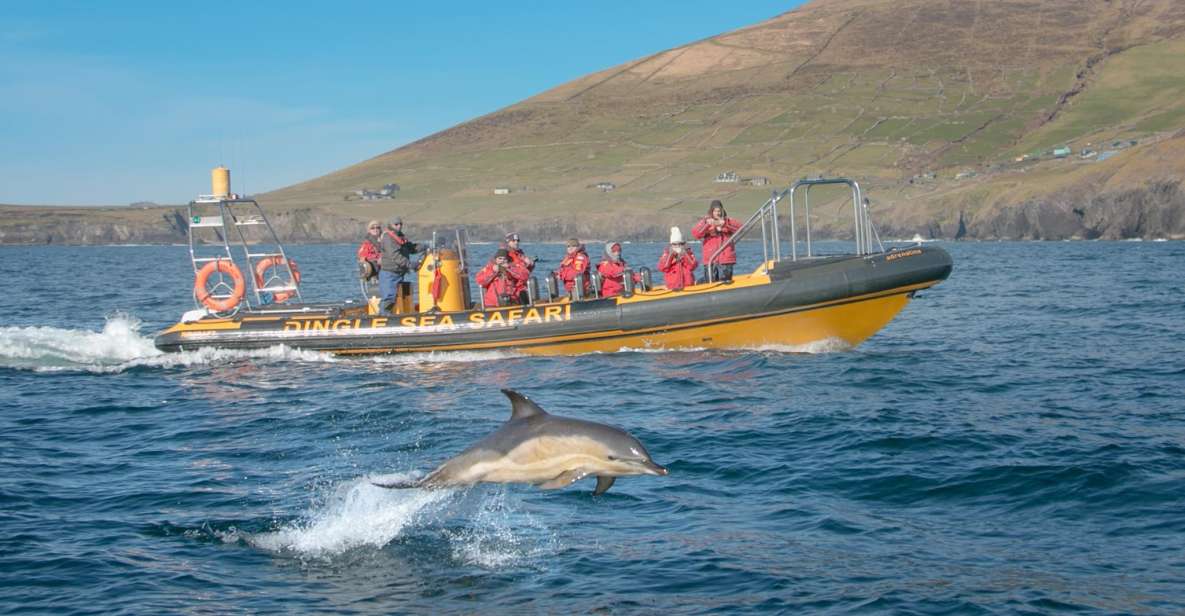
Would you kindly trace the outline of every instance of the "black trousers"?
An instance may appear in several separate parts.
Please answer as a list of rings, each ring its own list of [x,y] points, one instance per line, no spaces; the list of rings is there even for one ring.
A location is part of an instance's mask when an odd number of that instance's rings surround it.
[[[704,265],[703,272],[703,276],[699,282],[707,282],[711,267],[716,271],[712,272],[712,279],[714,282],[731,281],[733,274],[733,264],[716,264],[712,265]]]

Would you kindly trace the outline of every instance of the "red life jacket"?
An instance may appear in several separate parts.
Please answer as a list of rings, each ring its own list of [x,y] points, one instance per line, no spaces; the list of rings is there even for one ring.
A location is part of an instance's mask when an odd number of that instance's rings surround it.
[[[575,282],[578,278],[582,279],[583,290],[587,293],[590,289],[589,264],[589,258],[582,246],[575,253],[565,256],[560,265],[560,269],[557,272],[564,283],[565,290],[570,293]]]
[[[381,259],[381,247],[378,240],[367,235],[363,240],[357,251],[357,256],[360,261],[365,261],[372,262],[378,269],[378,263]]]
[[[475,280],[484,290],[483,298],[486,308],[498,306],[513,305],[520,303],[517,288],[520,281],[524,283],[529,276],[529,272],[523,267],[510,262],[505,269],[498,270],[495,262],[491,261],[476,274]]]
[[[520,249],[514,250],[508,250],[509,260],[513,264],[521,267],[528,272],[528,276],[519,281],[519,287],[516,292],[526,291],[527,286],[527,280],[535,265],[532,261],[529,265],[525,253]]]
[[[597,268],[602,277],[601,297],[613,297],[621,294],[624,289],[624,271],[628,266],[624,259],[616,262],[606,258],[598,264]],[[635,282],[640,281],[640,275],[635,272],[632,276]]]
[[[664,273],[664,278],[667,288],[671,290],[681,290],[686,286],[694,284],[694,276],[697,265],[695,257],[691,250],[685,247],[680,255],[673,255],[668,245],[660,257],[657,268]]]
[[[716,251],[721,246],[741,228],[741,224],[736,219],[725,217],[723,226],[718,230],[709,222],[710,218],[705,216],[694,225],[691,231],[693,237],[702,240],[702,258],[705,264]],[[729,244],[715,260],[715,264],[736,264],[735,244]]]

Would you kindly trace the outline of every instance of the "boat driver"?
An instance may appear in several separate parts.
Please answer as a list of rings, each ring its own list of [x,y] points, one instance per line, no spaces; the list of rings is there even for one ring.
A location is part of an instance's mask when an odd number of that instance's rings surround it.
[[[411,256],[418,252],[422,252],[424,248],[408,240],[403,232],[403,220],[397,216],[390,221],[388,228],[383,234],[381,242],[381,268],[379,272],[379,285],[381,314],[392,315],[391,309],[396,300],[398,287],[412,267]]]

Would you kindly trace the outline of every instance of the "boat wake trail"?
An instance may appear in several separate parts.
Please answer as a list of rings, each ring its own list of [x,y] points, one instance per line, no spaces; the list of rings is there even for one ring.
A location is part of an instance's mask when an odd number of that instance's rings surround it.
[[[151,338],[140,333],[141,321],[130,315],[118,314],[109,316],[101,332],[40,326],[28,327],[0,327],[0,369],[5,368],[38,372],[60,372],[121,373],[133,368],[146,367],[166,368],[225,363],[240,359],[261,359],[324,362],[337,361],[326,353],[297,350],[279,346],[253,351],[238,351],[207,349],[177,353],[165,353],[155,348]]]

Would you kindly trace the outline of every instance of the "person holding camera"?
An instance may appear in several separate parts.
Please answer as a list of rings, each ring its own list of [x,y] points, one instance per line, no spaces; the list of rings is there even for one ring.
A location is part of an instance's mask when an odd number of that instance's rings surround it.
[[[476,274],[475,280],[484,290],[484,304],[486,308],[515,305],[520,304],[517,288],[520,283],[525,285],[530,273],[522,266],[511,262],[507,249],[499,249],[492,260]]]
[[[671,227],[670,244],[664,250],[657,264],[657,268],[664,273],[664,280],[668,289],[674,291],[682,290],[686,286],[694,284],[694,275],[697,264],[694,254],[686,245],[679,227]]]
[[[536,258],[526,256],[524,252],[520,247],[520,236],[516,233],[512,232],[505,235],[505,242],[510,263],[517,265],[525,269],[528,273],[528,277],[532,273],[536,263]],[[520,283],[516,290],[516,294],[524,305],[528,303],[527,290],[527,281],[525,277]]]
[[[741,223],[735,219],[728,217],[721,201],[715,199],[710,203],[707,216],[700,219],[692,229],[692,236],[702,241],[702,258],[704,266],[704,281],[710,279],[714,281],[731,282],[736,259],[735,244],[728,244],[712,262],[708,262],[712,255],[732,237],[741,227]]]

